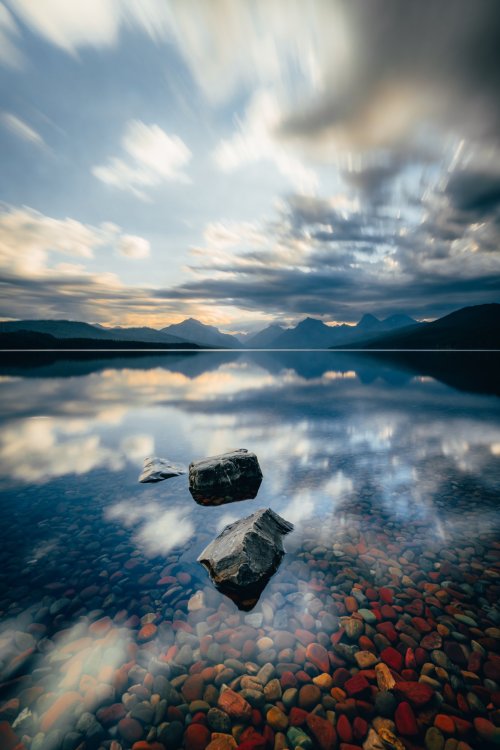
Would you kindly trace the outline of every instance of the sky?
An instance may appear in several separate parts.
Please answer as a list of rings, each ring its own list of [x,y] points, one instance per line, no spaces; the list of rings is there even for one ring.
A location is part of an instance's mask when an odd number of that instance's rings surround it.
[[[328,322],[354,322],[367,312],[382,318],[398,312],[429,320],[467,305],[500,302],[500,5],[496,0],[113,0],[0,0],[0,318],[63,318],[112,325],[146,325],[159,328],[191,316],[229,331],[255,330],[275,321],[289,326],[310,315]]]

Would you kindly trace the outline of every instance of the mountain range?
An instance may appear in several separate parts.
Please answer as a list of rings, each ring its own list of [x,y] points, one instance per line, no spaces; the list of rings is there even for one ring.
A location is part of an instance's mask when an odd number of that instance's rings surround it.
[[[406,315],[396,314],[382,320],[370,314],[364,315],[356,325],[327,325],[320,320],[308,316],[294,327],[286,329],[277,324],[273,324],[254,334],[231,335],[191,318],[180,323],[167,326],[159,330],[147,327],[106,327],[77,321],[59,320],[25,320],[0,322],[0,349],[41,348],[105,348],[107,343],[112,348],[152,348],[281,349],[318,349],[341,348],[378,349],[432,349],[436,348],[465,349],[500,349],[500,304],[492,304],[464,308],[430,323],[419,322]]]

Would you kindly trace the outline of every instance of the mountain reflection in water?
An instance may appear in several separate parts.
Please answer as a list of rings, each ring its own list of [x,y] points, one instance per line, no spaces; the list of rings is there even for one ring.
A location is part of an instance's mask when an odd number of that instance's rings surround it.
[[[363,602],[354,624],[369,637],[382,591],[400,609],[389,609],[388,629],[401,610],[428,612],[449,631],[455,610],[461,618],[456,639],[469,655],[477,636],[488,648],[498,630],[498,551],[500,467],[499,354],[488,353],[216,352],[104,357],[31,355],[31,362],[18,355],[0,364],[0,406],[4,421],[0,434],[1,512],[4,531],[0,554],[0,697],[16,698],[24,685],[74,701],[61,731],[77,742],[81,684],[102,679],[101,662],[116,678],[136,653],[129,680],[142,681],[148,668],[181,683],[200,660],[219,671],[240,663],[270,664],[279,672],[285,664],[317,677],[320,670],[305,656],[307,638],[327,646],[336,665],[341,657],[344,619]],[[296,528],[285,540],[286,555],[265,588],[236,603],[212,585],[205,570],[195,561],[202,550],[225,526],[261,507],[270,507]],[[149,486],[137,482],[144,456],[159,455],[181,464],[241,447],[256,452],[264,476],[257,499],[206,508],[193,502],[186,474]],[[48,724],[45,695],[26,726],[33,737]],[[400,649],[422,635],[395,630]],[[494,666],[475,677],[487,692]],[[104,744],[117,736],[116,725],[104,725]],[[442,645],[456,656],[455,643]],[[122,748],[133,746],[120,735]],[[89,662],[78,661],[81,648]],[[422,596],[433,603],[424,609]]]

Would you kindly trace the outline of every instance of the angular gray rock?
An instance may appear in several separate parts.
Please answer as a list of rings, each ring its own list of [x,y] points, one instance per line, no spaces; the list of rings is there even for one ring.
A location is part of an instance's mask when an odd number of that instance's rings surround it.
[[[244,449],[239,449],[227,453],[192,462],[189,466],[189,489],[193,497],[199,504],[208,505],[217,505],[239,500],[252,499],[256,496],[262,480],[262,473],[256,455]]]
[[[149,483],[158,482],[172,477],[181,475],[186,473],[186,467],[180,464],[175,464],[165,459],[157,457],[148,457],[144,459],[142,474],[139,477],[139,483]]]
[[[206,567],[213,582],[219,587],[235,591],[253,587],[266,582],[276,570],[284,554],[282,536],[293,530],[293,525],[282,518],[270,509],[260,509],[249,516],[226,526],[223,530],[203,551],[198,558],[199,562]]]

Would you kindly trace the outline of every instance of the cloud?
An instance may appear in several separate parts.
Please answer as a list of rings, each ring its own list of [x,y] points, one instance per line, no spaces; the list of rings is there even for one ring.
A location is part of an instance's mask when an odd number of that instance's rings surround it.
[[[46,40],[70,53],[74,54],[79,47],[89,45],[108,46],[113,44],[117,41],[120,15],[116,13],[119,7],[113,0],[86,0],[85,3],[69,4],[63,0],[44,0],[44,4],[34,3],[29,0],[7,0],[11,10],[34,32],[45,38]]]
[[[18,275],[27,279],[56,274],[70,277],[82,267],[69,264],[55,266],[54,255],[62,255],[85,259],[91,259],[98,248],[115,245],[120,253],[131,258],[144,258],[149,254],[150,248],[148,241],[138,236],[123,234],[120,227],[110,223],[103,223],[99,226],[84,224],[71,218],[57,219],[47,216],[28,207],[0,209],[0,268],[10,275]]]
[[[411,139],[418,139],[420,130],[427,122],[477,137],[498,140],[500,108],[497,95],[499,79],[498,52],[499,5],[493,0],[480,0],[472,5],[466,0],[441,0],[430,5],[411,0],[403,5],[396,0],[375,0],[369,3],[355,2],[343,5],[349,61],[340,77],[333,68],[324,68],[328,84],[318,97],[313,97],[300,109],[292,110],[283,127],[284,134],[318,144],[319,139],[331,139],[358,149],[388,145],[393,148]]]
[[[140,465],[146,457],[154,455],[154,437],[149,434],[132,434],[122,439],[120,446],[121,450],[127,457],[129,461]]]
[[[19,30],[15,22],[13,17],[3,3],[0,3],[0,63],[4,64],[10,67],[17,68],[21,68],[23,61],[23,57],[16,44],[19,36]]]
[[[55,253],[81,258],[92,258],[96,248],[105,244],[108,239],[107,234],[100,229],[68,218],[61,220],[46,216],[29,208],[11,208],[0,213],[0,268],[9,273],[32,277],[48,272],[47,263],[50,254]]]
[[[195,530],[189,509],[181,507],[173,507],[165,511],[159,503],[153,502],[137,505],[136,501],[128,501],[124,500],[114,504],[106,512],[106,519],[120,521],[127,527],[139,527],[134,536],[134,543],[149,557],[166,554],[176,547],[184,545],[194,536]]]
[[[188,178],[183,169],[191,159],[191,152],[182,140],[176,135],[170,136],[156,124],[149,125],[137,120],[132,120],[127,125],[122,140],[122,147],[126,155],[125,159],[112,157],[105,164],[94,166],[91,173],[106,184],[121,190],[128,190],[144,201],[149,199],[143,188],[156,187],[166,182],[189,182]]]
[[[15,134],[21,139],[32,143],[41,147],[45,146],[45,143],[42,137],[32,128],[19,118],[11,113],[5,112],[0,117],[0,119],[5,127]]]
[[[0,438],[0,464],[3,476],[19,481],[30,482],[42,482],[68,474],[82,475],[98,467],[104,466],[117,472],[123,465],[123,458],[102,444],[99,436],[92,434],[82,434],[75,437],[68,437],[71,432],[71,425],[66,425],[65,421],[48,417],[43,419],[30,419],[19,422],[4,429]],[[84,426],[77,425],[76,432],[86,433],[90,428],[90,421]]]
[[[137,309],[144,316],[157,314],[163,320],[168,304],[161,309],[161,303],[153,298],[152,291],[146,288],[125,286],[115,273],[105,272],[96,273],[88,270],[85,265],[100,250],[115,248],[119,253],[134,258],[144,257],[150,245],[145,239],[124,233],[119,226],[106,222],[96,226],[82,223],[71,218],[57,219],[43,214],[27,207],[0,207],[0,282],[1,290],[0,315],[4,317],[33,318],[67,317],[71,319],[98,320],[121,323]]]
[[[135,259],[143,259],[150,256],[150,243],[145,239],[141,237],[130,235],[123,235],[118,242],[118,249],[121,254],[127,257]]]
[[[318,182],[317,177],[312,169],[306,167],[294,153],[273,136],[280,124],[281,114],[277,101],[270,92],[258,91],[251,100],[244,117],[236,132],[231,138],[222,140],[213,153],[214,162],[222,171],[230,172],[250,163],[268,161],[274,164],[279,172],[290,181],[292,187],[306,193],[315,191]]]
[[[450,199],[453,206],[460,212],[471,213],[477,218],[481,218],[500,208],[500,169],[493,169],[491,167],[480,170],[474,167],[470,170],[462,169],[457,170],[451,175],[447,185],[446,192]]]
[[[274,219],[248,224],[211,227],[205,236],[206,245],[195,249],[194,278],[173,289],[158,290],[157,295],[170,301],[188,299],[215,305],[229,305],[251,311],[294,319],[310,315],[343,320],[356,319],[363,311],[386,315],[396,312],[408,312],[424,316],[442,314],[463,305],[487,302],[500,291],[500,256],[492,250],[498,247],[499,229],[494,216],[478,224],[475,215],[459,217],[445,186],[429,197],[425,212],[422,208],[411,218],[372,211],[334,196],[328,200],[296,194],[284,202]],[[459,222],[461,227],[460,233],[451,231]]]

